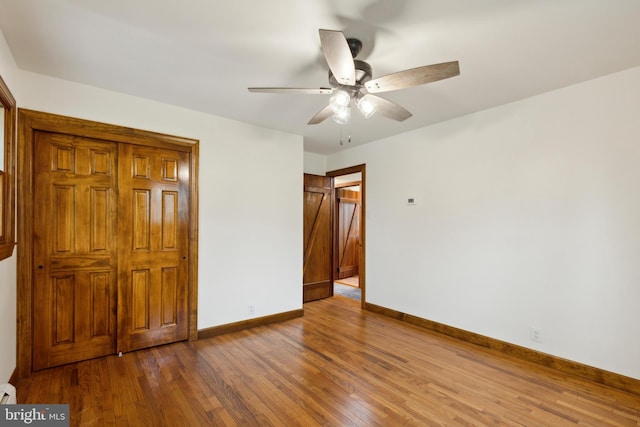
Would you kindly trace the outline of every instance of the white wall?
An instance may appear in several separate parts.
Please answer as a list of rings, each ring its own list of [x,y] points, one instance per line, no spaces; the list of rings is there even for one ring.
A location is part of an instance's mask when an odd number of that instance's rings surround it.
[[[14,252],[13,257],[0,261],[0,373],[0,384],[8,381],[16,366],[16,249]],[[18,70],[4,37],[0,31],[0,75],[11,91],[14,98],[18,98]]]
[[[640,101],[640,67],[349,150],[328,157],[328,170],[367,163],[367,298],[369,302],[628,376],[640,379]],[[542,344],[530,340],[531,326],[542,329]],[[418,205],[407,206],[406,198],[416,197]]]
[[[302,308],[302,196],[303,150],[301,137],[250,125],[172,106],[27,72],[20,72],[21,93],[20,107],[192,138],[200,140],[200,172],[198,329]],[[249,313],[249,305],[254,306],[253,315]]]
[[[319,175],[325,175],[326,172],[327,156],[309,152],[304,152],[304,173]]]

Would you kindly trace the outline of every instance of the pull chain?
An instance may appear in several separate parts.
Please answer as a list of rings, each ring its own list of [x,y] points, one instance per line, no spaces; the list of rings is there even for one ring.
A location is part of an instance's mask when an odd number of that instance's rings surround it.
[[[340,130],[339,145],[342,146],[344,145],[343,132],[343,130],[344,126],[340,126]],[[351,143],[351,123],[349,123],[349,133],[347,137],[347,143]]]

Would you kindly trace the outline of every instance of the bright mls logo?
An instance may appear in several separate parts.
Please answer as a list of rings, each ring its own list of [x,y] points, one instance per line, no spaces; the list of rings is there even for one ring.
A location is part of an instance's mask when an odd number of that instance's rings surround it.
[[[41,405],[16,404],[18,405],[3,405],[0,409],[0,426],[23,426],[27,425],[53,427],[69,427],[69,404]]]

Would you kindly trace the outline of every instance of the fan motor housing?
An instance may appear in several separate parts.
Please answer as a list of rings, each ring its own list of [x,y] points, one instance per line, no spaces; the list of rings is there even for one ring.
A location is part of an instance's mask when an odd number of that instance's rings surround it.
[[[347,38],[346,40],[350,50],[353,58],[355,59],[360,52],[362,48],[362,43],[359,39],[351,38]]]
[[[372,69],[370,65],[366,62],[359,60],[354,59],[355,71],[356,83],[355,87],[361,87],[368,81],[372,78]],[[336,87],[345,86],[338,83],[333,74],[329,69],[329,82],[332,87]]]

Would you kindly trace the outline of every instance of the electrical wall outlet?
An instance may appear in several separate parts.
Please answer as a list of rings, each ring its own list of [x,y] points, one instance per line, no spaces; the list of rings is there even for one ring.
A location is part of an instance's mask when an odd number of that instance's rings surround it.
[[[539,342],[541,343],[543,338],[542,335],[542,329],[540,328],[535,327],[531,327],[530,334],[530,338],[532,341]]]

